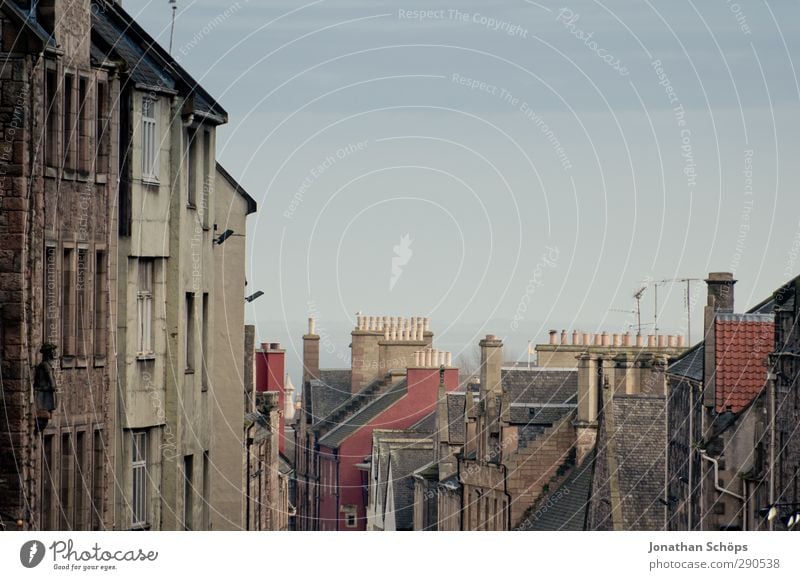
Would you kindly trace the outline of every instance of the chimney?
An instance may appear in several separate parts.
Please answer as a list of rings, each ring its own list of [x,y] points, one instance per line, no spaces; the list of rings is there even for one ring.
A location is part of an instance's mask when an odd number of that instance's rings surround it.
[[[294,386],[288,374],[287,373],[284,383],[285,398],[284,405],[284,421],[290,424],[294,421],[295,413],[294,390]]]
[[[482,389],[486,389],[487,392],[493,392],[500,395],[501,389],[501,370],[503,359],[502,341],[496,335],[488,334],[485,339],[480,341],[481,360],[480,377]]]
[[[256,354],[256,390],[257,396],[265,392],[276,393],[278,410],[283,414],[285,410],[285,350],[281,349],[279,343],[269,343],[263,342]],[[286,447],[284,422],[282,419],[279,424],[280,430],[279,448],[282,453]]]
[[[733,279],[733,274],[728,272],[711,272],[705,281],[707,285],[708,299],[708,306],[713,308],[715,312],[730,313],[734,312],[734,285],[737,281]]]
[[[320,336],[316,334],[315,322],[314,318],[308,318],[308,333],[303,336],[303,387],[310,379],[319,379]]]

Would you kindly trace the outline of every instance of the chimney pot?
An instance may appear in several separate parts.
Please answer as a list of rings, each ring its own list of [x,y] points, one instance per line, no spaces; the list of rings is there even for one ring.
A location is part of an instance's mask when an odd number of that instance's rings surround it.
[[[657,339],[658,341],[658,347],[661,348],[665,346],[666,346],[666,337],[663,335],[659,335]]]
[[[309,317],[308,320],[308,334],[310,335],[314,335],[315,333],[315,320],[313,317]]]
[[[587,346],[591,344],[591,335],[588,333],[583,333],[583,344]]]
[[[631,337],[630,333],[625,333],[623,336],[623,346],[627,347],[631,346]]]
[[[560,337],[560,344],[564,345],[568,344],[567,337],[567,331],[562,329]]]
[[[641,334],[637,334],[636,336],[635,343],[637,347],[643,347],[644,345],[644,338]]]
[[[557,344],[557,331],[555,330],[550,330],[549,333],[549,344],[553,345]]]
[[[647,343],[648,347],[655,347],[656,345],[656,337],[653,335],[648,335],[647,339]]]
[[[680,334],[677,338],[677,346],[680,347],[685,347],[685,336],[681,335]]]

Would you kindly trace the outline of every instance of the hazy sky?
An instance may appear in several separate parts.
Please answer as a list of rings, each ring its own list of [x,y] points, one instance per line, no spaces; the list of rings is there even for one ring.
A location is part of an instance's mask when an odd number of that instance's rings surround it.
[[[632,321],[633,293],[645,279],[703,278],[708,271],[735,271],[739,310],[753,305],[800,270],[800,162],[800,89],[793,61],[800,53],[800,10],[796,2],[742,0],[565,2],[512,0],[436,2],[319,1],[315,2],[179,0],[173,54],[228,110],[231,122],[218,133],[218,158],[259,201],[259,213],[250,220],[249,290],[266,292],[246,310],[260,340],[277,340],[288,346],[289,367],[297,384],[300,339],[311,311],[331,338],[322,365],[347,366],[350,328],[356,311],[378,315],[430,316],[439,347],[458,352],[489,331],[505,339],[508,358],[522,358],[527,340],[545,340],[548,328],[625,331]],[[659,286],[660,327],[663,332],[686,332],[685,285]],[[166,46],[170,13],[167,0],[125,3],[125,7]],[[698,339],[706,288],[702,282],[693,284],[693,336]],[[653,323],[653,285],[643,296],[643,318]]]

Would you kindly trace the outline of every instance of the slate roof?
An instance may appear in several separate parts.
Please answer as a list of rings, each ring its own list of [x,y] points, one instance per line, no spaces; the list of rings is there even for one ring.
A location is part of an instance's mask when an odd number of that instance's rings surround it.
[[[45,30],[38,21],[29,17],[28,11],[22,8],[12,1],[8,1],[0,3],[0,7],[4,10],[18,22],[22,26],[26,28],[34,34],[43,44],[49,48],[56,48],[56,43],[52,35]]]
[[[525,368],[517,369],[501,369],[501,383],[509,403],[537,403],[542,404],[563,403],[577,394],[578,386],[577,369],[563,369],[559,370],[538,368],[534,367],[530,369]]]
[[[770,314],[720,314],[715,317],[715,407],[718,414],[727,411],[738,413],[742,412],[764,388],[768,369],[768,356],[774,349],[774,317]]]
[[[524,518],[516,530],[523,531],[581,531],[585,529],[588,509],[592,486],[592,478],[595,455],[593,450],[580,465],[574,466],[564,482],[536,504],[535,509]]]
[[[664,495],[666,434],[665,397],[640,395],[615,395],[611,402],[616,433],[607,432],[608,452],[615,454],[623,524],[624,530],[658,530],[664,527],[663,505],[659,500]],[[603,428],[608,429],[609,421],[603,421]]]
[[[317,423],[326,417],[337,407],[351,397],[350,370],[320,370],[320,380],[309,380],[310,395],[309,400],[310,407],[308,411],[313,419],[313,423]]]
[[[432,444],[429,448],[421,448],[413,447],[393,449],[390,453],[392,485],[395,513],[396,530],[413,530],[414,483],[413,472],[431,461],[433,454]]]
[[[227,122],[227,113],[204,88],[159,45],[119,4],[103,0],[94,0],[92,12],[92,37],[109,56],[115,55],[127,65],[128,73],[133,81],[154,88],[159,87],[166,90],[176,90],[186,97],[191,104],[193,112],[206,115],[220,123]]]
[[[396,449],[403,449],[421,445],[429,449],[428,463],[433,459],[433,444],[432,439],[428,438],[427,434],[412,430],[391,430],[375,429],[373,433],[373,455],[377,455],[376,465],[371,468],[378,470],[378,480],[379,484],[378,495],[381,499],[381,504],[385,510],[387,503],[386,499],[389,464],[391,457],[391,450]]]
[[[368,424],[381,413],[407,394],[407,379],[403,379],[394,384],[384,393],[360,409],[326,434],[319,441],[320,445],[331,448],[337,448],[344,440],[364,426]]]
[[[447,406],[449,434],[449,442],[452,444],[464,444],[466,437],[465,412],[466,408],[466,393],[447,393]]]
[[[420,433],[423,433],[431,435],[435,433],[436,429],[436,411],[430,413],[411,426],[410,430]]]
[[[514,404],[512,403],[509,409],[510,422],[515,424],[538,425],[548,426],[552,425],[568,414],[574,411],[578,406],[574,403],[555,404],[545,405],[535,405]]]
[[[700,342],[685,353],[668,367],[667,372],[668,374],[692,380],[698,382],[702,382],[704,373],[704,343]]]

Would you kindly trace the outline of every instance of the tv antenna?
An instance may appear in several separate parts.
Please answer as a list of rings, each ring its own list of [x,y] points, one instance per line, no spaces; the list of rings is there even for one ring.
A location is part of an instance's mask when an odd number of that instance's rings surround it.
[[[176,15],[177,4],[177,0],[168,0],[172,10],[171,21],[170,36],[169,45],[169,54],[172,54],[174,34]]]

